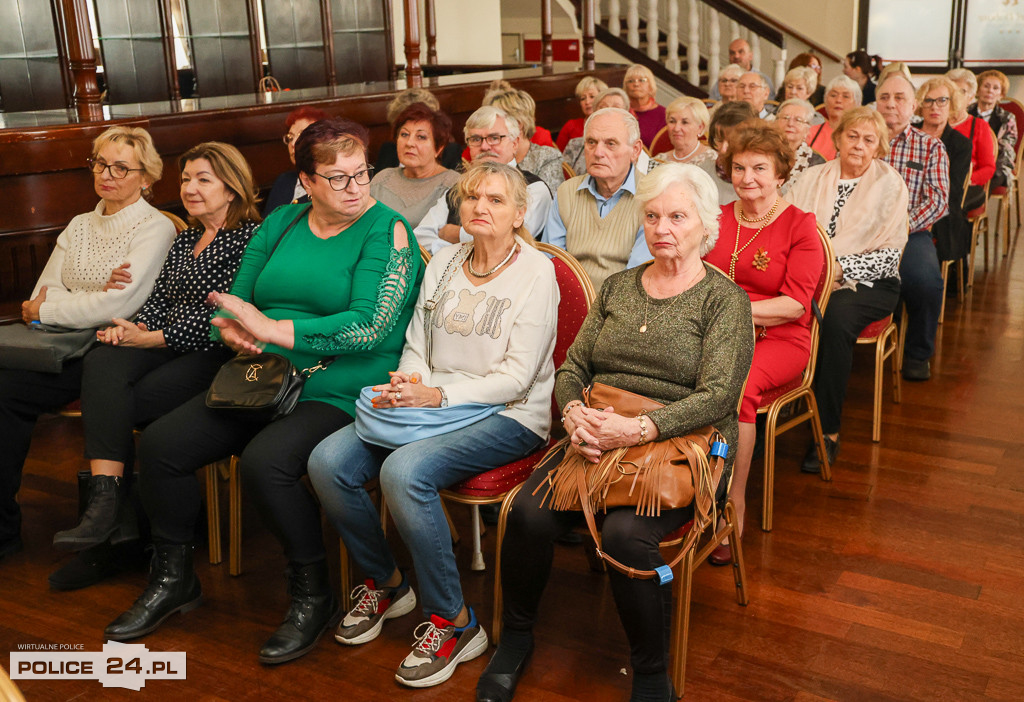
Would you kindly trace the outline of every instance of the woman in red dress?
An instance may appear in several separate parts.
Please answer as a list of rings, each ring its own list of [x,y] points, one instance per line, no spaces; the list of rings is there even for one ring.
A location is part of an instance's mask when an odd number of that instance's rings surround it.
[[[766,391],[798,378],[805,368],[810,354],[811,303],[824,261],[814,215],[803,212],[782,199],[777,190],[787,180],[796,156],[784,137],[762,121],[751,121],[737,127],[730,137],[726,154],[722,158],[739,200],[722,207],[719,240],[704,259],[726,272],[750,297],[756,336],[755,351],[739,417],[739,439],[730,496],[735,504],[741,532],[745,507],[745,489],[754,448],[756,411]],[[725,545],[710,556],[713,564],[732,562]]]

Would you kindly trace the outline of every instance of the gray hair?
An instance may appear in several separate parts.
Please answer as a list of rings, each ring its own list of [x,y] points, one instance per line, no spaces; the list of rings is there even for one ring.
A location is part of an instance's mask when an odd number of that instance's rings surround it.
[[[724,76],[728,74],[735,74],[736,78],[738,79],[747,72],[743,67],[737,64],[730,64],[721,70],[716,81]]]
[[[970,94],[976,94],[978,89],[978,82],[976,77],[972,71],[964,68],[955,68],[950,70],[946,73],[946,77],[957,83],[964,82],[968,84]]]
[[[636,118],[626,110],[619,108],[602,108],[593,112],[587,119],[584,125],[584,140],[589,130],[591,122],[598,116],[608,114],[619,116],[627,129],[628,141],[630,145],[634,144],[641,139],[640,127]]]
[[[778,108],[776,114],[779,115],[785,107],[792,105],[797,106],[803,109],[805,113],[805,118],[809,121],[812,119],[816,111],[814,107],[807,100],[796,98],[791,98],[781,103]]]
[[[616,87],[612,87],[606,89],[597,95],[593,104],[596,108],[605,99],[612,96],[620,98],[625,106],[628,108],[629,104],[629,98],[624,89]]]
[[[717,187],[711,176],[699,167],[688,164],[667,163],[658,167],[646,175],[638,184],[634,200],[642,210],[649,202],[663,194],[671,186],[678,185],[683,187],[691,197],[705,233],[700,245],[699,254],[703,256],[713,249],[718,238],[720,210]]]
[[[857,105],[861,104],[863,96],[860,86],[853,80],[845,75],[839,75],[831,80],[827,85],[826,90],[826,96],[834,89],[844,89],[848,90],[854,94]]]
[[[497,107],[487,105],[479,108],[470,115],[465,124],[464,135],[468,138],[470,130],[493,128],[498,118],[503,119],[507,128],[509,139],[513,141],[520,137],[520,126],[517,120],[512,118],[503,110]]]
[[[747,75],[751,75],[756,76],[762,88],[766,93],[770,92],[768,83],[765,77],[760,73],[756,71],[746,71],[742,74],[741,79]]]

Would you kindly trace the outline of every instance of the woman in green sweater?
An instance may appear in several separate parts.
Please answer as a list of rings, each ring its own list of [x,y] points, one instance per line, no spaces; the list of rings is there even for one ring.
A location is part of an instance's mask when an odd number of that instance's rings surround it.
[[[665,164],[646,175],[635,195],[643,214],[645,238],[654,260],[650,263],[608,277],[556,376],[555,394],[571,444],[570,448],[596,464],[606,451],[684,435],[710,424],[719,429],[730,445],[728,462],[731,466],[738,430],[736,408],[753,354],[751,310],[748,296],[725,276],[706,266],[699,257],[713,247],[718,235],[717,189],[710,176],[694,165]],[[584,520],[581,511],[554,511],[543,504],[548,469],[542,466],[529,478],[511,506],[501,560],[516,566],[502,569],[503,623],[500,645],[477,685],[477,702],[509,702],[532,651],[537,608],[551,568],[554,540]],[[672,587],[653,580],[631,579],[610,568],[609,582],[630,646],[633,672],[632,701],[674,701],[667,673]],[[693,517],[692,507],[662,511],[658,517],[638,516],[633,507],[609,509],[602,528],[603,549],[611,557],[638,569],[652,570],[665,564],[657,543]],[[585,407],[581,398],[584,387],[597,382],[647,396],[666,406],[646,414],[632,417]],[[718,490],[723,497],[728,480],[723,476]]]
[[[288,561],[290,607],[283,623],[260,650],[260,662],[272,664],[294,659],[313,649],[321,634],[339,618],[339,605],[330,587],[317,503],[301,481],[309,453],[322,439],[353,421],[355,400],[366,377],[378,378],[397,365],[424,269],[410,227],[400,215],[369,197],[371,169],[366,160],[367,129],[346,120],[323,120],[308,127],[296,142],[296,163],[312,204],[282,206],[267,218],[248,246],[230,294],[213,294],[210,301],[223,309],[213,320],[220,339],[237,352],[252,353],[264,349],[284,355],[299,369],[313,368],[324,357],[336,357],[332,365],[309,376],[293,413],[265,425],[205,406],[205,392],[146,428],[140,447],[140,483],[144,505],[151,520],[155,552],[148,586],[132,607],[107,627],[105,637],[114,640],[128,640],[151,633],[172,613],[189,611],[201,603],[201,589],[193,567],[192,544],[200,503],[194,472],[233,453],[240,455],[242,481],[267,524],[283,544]]]

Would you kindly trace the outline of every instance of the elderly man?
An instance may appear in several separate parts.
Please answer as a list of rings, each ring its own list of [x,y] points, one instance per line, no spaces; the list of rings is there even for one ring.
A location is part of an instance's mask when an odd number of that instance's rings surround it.
[[[895,72],[876,88],[876,108],[885,120],[891,135],[890,152],[886,159],[904,178],[909,192],[908,210],[910,235],[900,264],[901,296],[906,305],[908,316],[905,349],[902,374],[907,380],[924,381],[930,378],[929,360],[932,355],[943,293],[942,279],[937,255],[930,230],[933,224],[948,213],[949,181],[949,162],[945,148],[941,141],[911,126],[910,121],[917,107],[914,85],[901,73]]]
[[[633,200],[638,179],[636,163],[642,151],[639,123],[626,109],[604,108],[593,113],[584,125],[584,149],[587,173],[568,180],[558,188],[541,240],[565,249],[578,259],[598,291],[606,278],[621,270],[638,265],[651,258],[644,239],[641,213]]]
[[[770,121],[774,120],[777,106],[765,104],[770,94],[770,86],[760,73],[751,71],[744,74],[740,79],[738,86],[738,99],[749,103],[760,118]]]
[[[753,66],[753,53],[749,44],[745,39],[737,38],[730,43],[729,48],[729,63],[740,66],[745,72],[756,71]],[[722,100],[723,96],[720,91],[717,84],[710,90],[710,98],[716,100]],[[774,94],[774,86],[769,76],[763,73],[759,73],[764,79],[770,94]]]
[[[519,124],[498,107],[485,106],[477,109],[467,120],[464,133],[472,160],[485,159],[516,166],[515,154],[521,139]],[[428,211],[414,231],[418,243],[432,254],[452,243],[472,241],[470,235],[461,227],[458,210],[451,198],[449,190],[444,193]],[[524,224],[529,233],[536,238],[542,232],[552,201],[551,193],[547,185],[536,175],[520,169],[528,183],[528,204]]]

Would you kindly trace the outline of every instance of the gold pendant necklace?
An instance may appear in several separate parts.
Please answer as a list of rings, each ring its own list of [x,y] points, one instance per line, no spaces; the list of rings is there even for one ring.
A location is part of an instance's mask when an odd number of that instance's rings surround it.
[[[697,272],[677,295],[675,295],[671,303],[654,318],[648,322],[649,302],[652,296],[645,290],[645,302],[644,321],[638,331],[642,334],[646,333],[649,324],[652,324],[669,311],[675,303],[682,295],[685,291],[691,288],[696,280],[703,272],[704,268],[702,264]],[[643,287],[642,280],[641,281],[641,287]]]
[[[754,241],[768,224],[778,207],[781,198],[776,198],[775,202],[767,214],[759,218],[751,220],[746,218],[743,213],[742,206],[740,206],[734,250],[730,256],[729,277],[735,281],[737,261],[742,252]],[[741,221],[750,223],[765,222],[741,248],[739,244],[742,226]],[[754,265],[759,270],[766,270],[769,259],[766,250],[762,248],[758,253]]]

